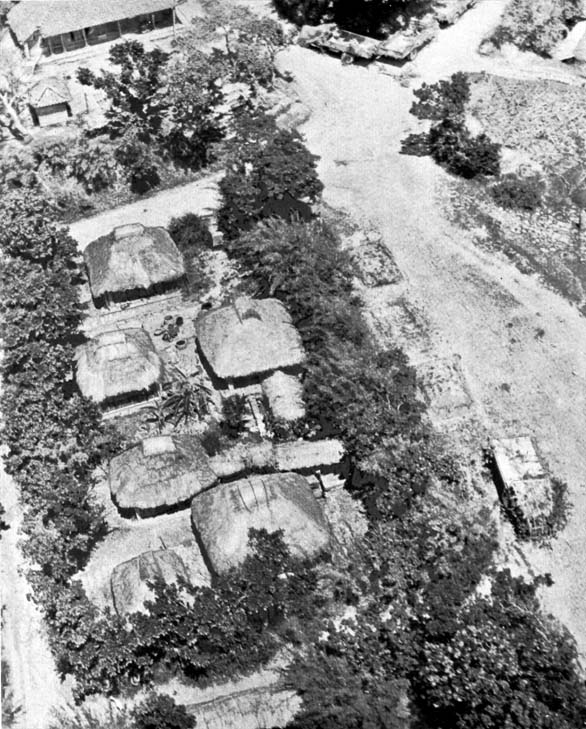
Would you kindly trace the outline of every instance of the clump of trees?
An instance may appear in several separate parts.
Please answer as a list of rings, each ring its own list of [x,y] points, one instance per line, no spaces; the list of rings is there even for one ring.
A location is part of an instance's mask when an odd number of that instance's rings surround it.
[[[324,188],[316,172],[317,158],[308,151],[298,131],[283,130],[278,128],[273,118],[259,112],[254,114],[245,113],[238,118],[233,144],[229,145],[226,151],[228,170],[220,185],[222,204],[218,214],[218,227],[227,239],[235,239],[243,230],[250,229],[257,222],[265,217],[267,203],[281,199],[286,196],[294,200],[306,199],[313,203]]]
[[[308,24],[316,24],[333,21],[339,24],[342,28],[370,36],[383,37],[407,25],[410,18],[422,16],[432,8],[432,0],[274,0],[274,5],[281,14],[289,20],[299,25]]]
[[[411,113],[419,118],[432,120],[434,123],[427,134],[411,135],[404,140],[402,148],[403,153],[419,155],[430,154],[438,164],[445,166],[448,171],[465,178],[471,178],[479,176],[497,176],[500,172],[500,145],[494,142],[484,133],[473,135],[467,127],[465,119],[466,105],[470,98],[470,86],[466,74],[459,72],[452,76],[450,80],[442,80],[432,85],[424,83],[420,88],[414,91],[417,101],[412,105]]]

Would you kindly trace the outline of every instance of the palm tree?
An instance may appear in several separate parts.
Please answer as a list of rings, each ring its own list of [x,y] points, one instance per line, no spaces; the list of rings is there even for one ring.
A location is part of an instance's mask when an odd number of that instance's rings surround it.
[[[166,396],[163,405],[165,412],[165,419],[172,422],[176,428],[182,421],[186,422],[192,419],[198,419],[206,415],[209,411],[209,403],[211,399],[211,391],[202,381],[200,376],[195,377],[186,375],[180,368],[173,368],[173,378],[169,392]]]

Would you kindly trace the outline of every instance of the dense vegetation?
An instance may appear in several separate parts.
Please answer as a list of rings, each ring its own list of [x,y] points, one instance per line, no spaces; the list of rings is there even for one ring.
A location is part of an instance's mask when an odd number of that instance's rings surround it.
[[[465,119],[466,105],[470,97],[470,89],[468,79],[464,73],[458,72],[452,76],[450,80],[442,80],[433,85],[425,84],[413,92],[417,99],[410,112],[419,118],[432,120],[434,123],[427,134],[410,135],[403,142],[403,153],[420,155],[431,154],[435,161],[454,174],[467,178],[479,176],[494,176],[500,174],[500,145],[491,141],[485,133],[474,135],[468,130]]]
[[[583,16],[583,3],[579,0],[511,0],[498,26],[489,37],[489,41],[499,48],[506,43],[510,43],[525,51],[531,51],[543,56],[549,56],[554,48],[566,35],[569,27]]]
[[[384,37],[395,30],[405,26],[411,17],[418,17],[429,11],[432,4],[430,0],[274,0],[275,7],[286,18],[299,25],[334,21],[343,28],[363,34],[379,37]]]

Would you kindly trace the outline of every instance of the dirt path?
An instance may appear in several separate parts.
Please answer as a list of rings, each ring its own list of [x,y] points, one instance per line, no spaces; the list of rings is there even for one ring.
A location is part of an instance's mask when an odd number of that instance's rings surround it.
[[[72,699],[59,679],[46,637],[46,631],[40,612],[31,597],[31,589],[22,573],[24,566],[21,552],[18,546],[18,529],[21,523],[21,515],[15,484],[0,467],[0,490],[10,529],[4,532],[0,541],[1,576],[3,612],[2,653],[10,668],[11,687],[14,694],[14,706],[21,708],[15,725],[16,729],[45,729],[54,707],[63,706]]]
[[[140,222],[147,226],[166,226],[172,217],[177,217],[188,212],[193,212],[204,215],[217,206],[217,182],[222,175],[217,174],[180,186],[165,190],[140,200],[73,223],[70,227],[71,234],[77,241],[82,251],[90,241],[108,233],[115,227],[129,223]]]
[[[556,584],[542,595],[544,604],[574,632],[581,652],[586,656],[586,572],[581,555],[586,553],[586,493],[583,486],[586,472],[586,320],[562,298],[543,288],[535,278],[522,275],[506,261],[480,253],[467,233],[449,225],[435,202],[435,192],[444,175],[430,160],[398,155],[400,138],[417,126],[409,114],[411,92],[371,68],[343,67],[337,59],[294,47],[287,52],[286,64],[294,73],[302,100],[313,112],[304,129],[310,149],[321,156],[319,168],[327,202],[377,224],[405,276],[410,299],[420,306],[427,320],[436,356],[459,354],[475,401],[492,435],[524,433],[533,435],[556,475],[567,480],[575,509],[569,525],[550,550],[525,549],[534,570],[552,572]],[[459,65],[442,68],[446,74],[458,70]],[[460,54],[455,54],[454,63],[461,64]],[[441,47],[433,52],[442,58]]]

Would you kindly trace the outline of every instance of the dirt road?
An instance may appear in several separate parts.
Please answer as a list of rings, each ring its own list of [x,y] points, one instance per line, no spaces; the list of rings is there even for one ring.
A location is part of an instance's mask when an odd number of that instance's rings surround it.
[[[550,550],[525,549],[534,570],[551,572],[556,584],[543,593],[543,604],[575,633],[581,653],[586,656],[586,571],[582,557],[586,550],[586,492],[583,487],[586,471],[586,321],[568,302],[542,287],[536,279],[521,274],[505,260],[483,254],[473,244],[469,234],[448,224],[435,200],[435,192],[445,176],[429,159],[400,156],[400,139],[417,125],[408,112],[412,98],[409,90],[373,69],[342,66],[338,59],[295,47],[288,51],[283,63],[294,73],[300,97],[313,113],[304,129],[310,149],[321,157],[319,171],[325,186],[325,200],[377,225],[405,276],[409,297],[419,305],[428,322],[435,356],[460,355],[471,392],[490,434],[532,434],[555,474],[568,481],[574,512],[567,528]],[[444,65],[441,70],[447,75],[466,65],[459,53],[450,55],[459,35],[449,32],[445,54],[437,44],[421,57],[422,67],[431,75],[434,58],[453,58],[454,66]],[[468,24],[483,19],[494,22],[492,10],[499,0],[487,0]]]

